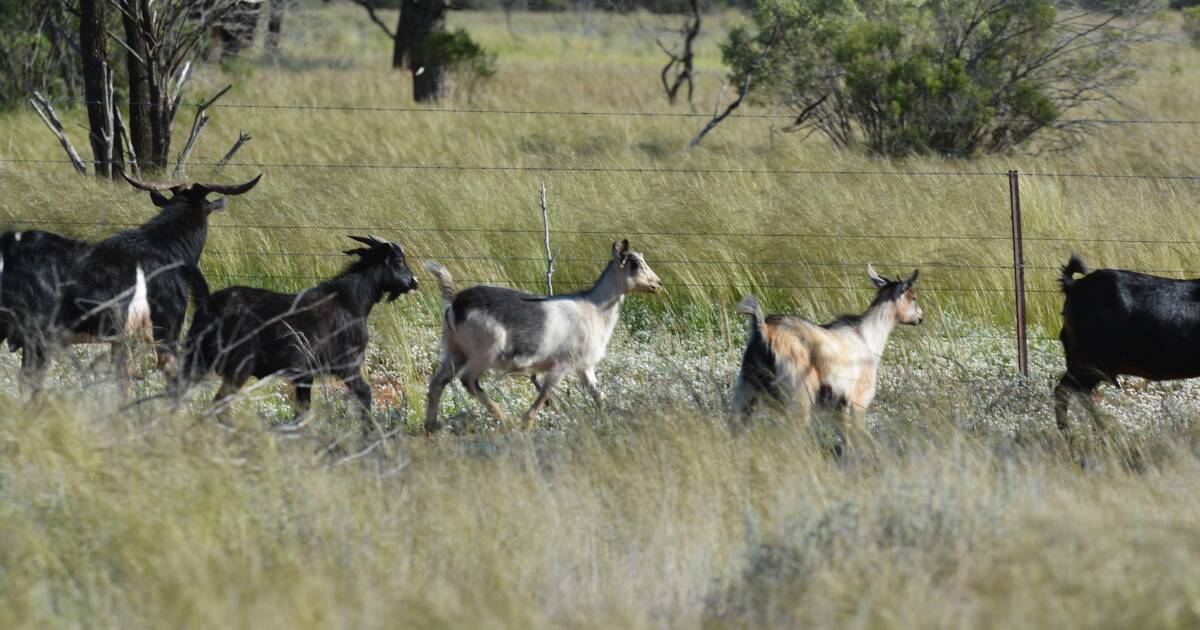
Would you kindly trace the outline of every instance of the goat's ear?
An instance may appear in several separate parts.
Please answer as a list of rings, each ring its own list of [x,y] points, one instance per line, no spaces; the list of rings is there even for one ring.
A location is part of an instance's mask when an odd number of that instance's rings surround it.
[[[166,196],[161,193],[157,191],[151,191],[150,194],[151,199],[155,206],[162,208],[169,204],[170,200]]]
[[[875,286],[879,288],[883,288],[888,284],[888,280],[879,275],[874,269],[872,264],[868,262],[867,269],[868,276]]]
[[[612,250],[612,255],[614,259],[622,257],[629,251],[629,243],[628,239],[622,239],[621,241],[613,243]]]
[[[915,283],[918,278],[919,274],[919,269],[914,269],[913,273],[909,277],[904,280],[904,283],[909,286]]]
[[[356,255],[361,257],[371,253],[371,249],[367,248],[356,248],[354,249],[344,250],[344,254],[349,255]]]

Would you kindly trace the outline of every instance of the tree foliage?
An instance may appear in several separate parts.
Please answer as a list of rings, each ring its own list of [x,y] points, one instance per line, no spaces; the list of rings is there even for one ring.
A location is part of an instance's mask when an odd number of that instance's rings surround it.
[[[1183,32],[1187,35],[1194,46],[1200,47],[1200,6],[1196,6],[1183,9]]]
[[[81,77],[76,63],[77,45],[71,39],[77,28],[76,19],[58,2],[30,2],[26,0],[0,0],[0,107],[12,107],[24,103],[31,89],[51,98],[76,98],[81,88]]]
[[[1065,113],[1092,113],[1114,102],[1111,90],[1135,77],[1130,48],[1144,39],[1143,27],[1151,0],[1133,0],[1101,12],[1064,8],[1050,0],[900,0],[760,0],[752,14],[753,25],[735,27],[721,48],[733,83],[741,86],[754,64],[750,101],[785,108],[796,117],[789,129],[819,132],[841,147],[863,146],[873,153],[892,156],[923,153],[963,156],[1008,150],[1043,132],[1055,132],[1058,140],[1070,140],[1083,124],[1063,119]]]

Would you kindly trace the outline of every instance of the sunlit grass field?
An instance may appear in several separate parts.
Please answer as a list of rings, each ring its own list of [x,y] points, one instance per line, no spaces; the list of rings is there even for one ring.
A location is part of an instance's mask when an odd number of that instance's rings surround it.
[[[29,404],[16,396],[14,356],[0,364],[0,626],[201,627],[850,627],[1195,627],[1200,618],[1200,467],[1193,430],[1200,390],[1188,383],[1108,389],[1101,407],[1118,421],[1111,436],[1087,432],[1070,448],[1054,434],[1048,387],[1059,371],[1057,269],[1074,250],[1091,263],[1200,277],[1200,181],[1062,176],[1058,174],[1195,176],[1200,125],[1101,125],[1077,148],[962,160],[881,160],[782,131],[786,118],[731,117],[690,152],[684,148],[706,117],[604,115],[615,112],[708,113],[730,100],[717,46],[736,13],[706,17],[694,104],[669,107],[657,79],[664,59],[652,36],[673,17],[593,13],[533,14],[453,13],[449,19],[498,54],[498,75],[469,94],[458,83],[437,111],[413,111],[407,75],[390,70],[390,44],[357,6],[313,3],[290,13],[281,55],[200,67],[190,103],[233,83],[203,134],[185,178],[227,181],[266,173],[259,187],[216,216],[201,265],[214,289],[236,283],[297,291],[340,269],[348,234],[376,233],[405,245],[413,268],[426,259],[444,262],[462,286],[487,281],[543,291],[545,254],[537,189],[547,186],[556,287],[562,292],[591,284],[616,238],[628,237],[669,285],[667,295],[630,298],[599,378],[613,405],[601,415],[571,382],[533,434],[501,433],[457,385],[442,402],[452,430],[432,440],[417,435],[425,382],[436,360],[439,299],[427,274],[419,292],[375,309],[369,368],[379,421],[402,430],[386,441],[364,438],[335,384],[317,396],[318,419],[298,436],[272,430],[291,415],[288,389],[275,384],[248,392],[225,427],[205,414],[213,385],[195,388],[189,408],[176,412],[157,399],[162,379],[150,372],[121,403],[95,351],[71,350],[59,359],[48,396]],[[870,415],[879,450],[839,461],[817,447],[819,438],[766,418],[745,434],[731,435],[723,418],[745,331],[731,306],[752,291],[770,307],[824,320],[870,302],[867,261],[889,276],[919,269],[926,325],[897,331],[883,359],[879,400]],[[148,198],[125,187],[74,176],[67,164],[0,161],[0,222],[97,239],[152,215]],[[1200,51],[1169,40],[1144,52],[1145,71],[1108,118],[1200,120]],[[1021,170],[1033,377],[1015,378],[1008,170]],[[62,160],[61,149],[31,110],[0,113],[0,159]],[[484,383],[507,409],[519,411],[533,399],[527,381],[510,379]],[[78,148],[86,152],[83,109],[58,107]],[[213,171],[240,129],[254,136],[230,166]],[[175,129],[176,148],[186,137],[193,110],[183,109]],[[474,110],[591,112],[587,115],[488,114]],[[744,114],[779,113],[749,105]]]

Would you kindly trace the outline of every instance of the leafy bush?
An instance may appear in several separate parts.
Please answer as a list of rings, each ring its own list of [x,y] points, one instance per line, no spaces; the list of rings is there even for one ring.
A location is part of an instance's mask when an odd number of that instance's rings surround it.
[[[1007,150],[1025,142],[1042,130],[1070,131],[1078,125],[1061,119],[1066,111],[1105,104],[1113,87],[1133,80],[1128,48],[1142,40],[1140,26],[1150,7],[1126,4],[1106,14],[1061,11],[1051,0],[986,0],[980,3],[933,0],[924,3],[877,0],[761,0],[752,15],[755,29],[745,25],[734,28],[721,49],[735,85],[741,86],[751,73],[749,100],[789,109],[797,116],[791,129],[816,130],[840,146],[864,145],[872,153],[894,156],[923,153],[963,156]]]
[[[496,54],[488,51],[472,39],[465,29],[459,28],[449,32],[440,31],[431,33],[423,40],[416,54],[423,59],[439,59],[443,67],[454,78],[457,89],[462,90],[469,99],[483,82],[493,77],[497,72]]]
[[[64,37],[78,29],[73,20],[62,8],[58,2],[33,3],[22,0],[0,0],[0,107],[11,107],[25,102],[31,88],[50,98],[74,98],[81,82],[73,55]]]
[[[1194,46],[1200,47],[1200,6],[1183,9],[1183,19],[1184,17],[1183,27],[1184,33],[1188,35],[1191,41]]]

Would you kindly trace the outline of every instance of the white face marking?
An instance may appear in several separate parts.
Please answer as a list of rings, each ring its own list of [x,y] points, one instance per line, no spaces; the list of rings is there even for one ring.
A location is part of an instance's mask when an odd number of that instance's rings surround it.
[[[22,237],[22,232],[18,231],[17,233],[16,231],[14,238],[16,242],[20,242]]]

